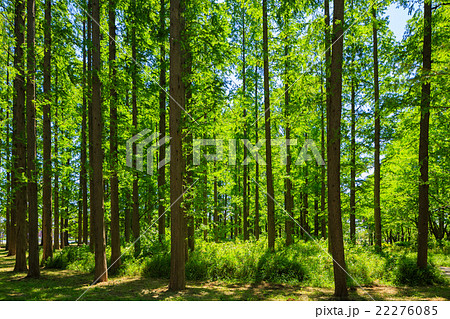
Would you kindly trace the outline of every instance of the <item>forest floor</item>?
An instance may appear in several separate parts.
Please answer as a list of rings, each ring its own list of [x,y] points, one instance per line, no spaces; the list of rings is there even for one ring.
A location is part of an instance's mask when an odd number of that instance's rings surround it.
[[[188,281],[186,291],[175,293],[167,290],[168,280],[155,279],[144,277],[111,277],[107,283],[102,283],[89,287],[93,279],[92,274],[69,270],[49,269],[41,268],[41,279],[26,279],[26,273],[13,273],[15,257],[7,257],[3,248],[0,252],[0,300],[77,300],[82,295],[81,300],[290,300],[319,301],[332,300],[333,290],[328,288],[305,287],[300,285],[274,284],[265,283],[255,284],[245,284],[221,282],[202,282]],[[414,287],[368,286],[361,288],[351,288],[350,293],[350,300],[371,300],[371,296],[376,300],[450,300],[450,286]]]

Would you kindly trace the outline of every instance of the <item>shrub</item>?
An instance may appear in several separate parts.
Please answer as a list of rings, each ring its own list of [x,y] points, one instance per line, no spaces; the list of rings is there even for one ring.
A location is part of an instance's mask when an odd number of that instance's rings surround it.
[[[88,246],[68,246],[59,251],[54,254],[53,258],[48,259],[45,263],[45,268],[69,269],[81,271],[86,272],[93,272],[95,264],[94,254],[90,252]]]
[[[305,271],[299,261],[298,261],[285,253],[273,254],[275,253],[266,252],[260,259],[258,263],[257,270],[256,278],[255,278],[257,282],[263,281],[274,282],[301,282],[305,277]]]
[[[162,254],[156,255],[151,258],[145,259],[142,270],[143,275],[154,278],[163,278],[168,279],[170,276],[170,253],[164,253]]]
[[[394,270],[394,282],[397,284],[411,286],[420,286],[437,284],[441,284],[445,283],[445,279],[438,268],[433,265],[429,265],[424,269],[418,268],[415,259],[403,256],[397,260],[397,264]]]

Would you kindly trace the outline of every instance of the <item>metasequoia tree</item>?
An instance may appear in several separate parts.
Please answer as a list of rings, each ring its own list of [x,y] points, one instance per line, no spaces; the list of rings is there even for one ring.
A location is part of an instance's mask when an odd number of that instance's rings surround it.
[[[328,177],[327,181],[328,191],[328,220],[329,236],[331,244],[331,251],[333,259],[335,290],[335,296],[342,299],[347,298],[348,294],[346,282],[346,267],[344,253],[343,236],[341,214],[340,175],[340,157],[341,135],[340,129],[341,123],[342,97],[342,74],[343,52],[344,1],[345,0],[334,0],[333,28],[331,66],[331,99],[327,111],[327,131]]]
[[[171,228],[171,251],[170,274],[169,289],[173,291],[185,290],[185,220],[181,204],[183,199],[183,165],[182,142],[182,116],[181,112],[185,105],[185,85],[183,79],[182,36],[183,32],[182,25],[182,2],[187,0],[170,0],[170,78],[169,82],[171,99],[169,105],[170,109],[169,116],[169,128],[171,140],[170,186]]]
[[[14,186],[13,190],[14,194],[15,229],[15,252],[16,258],[14,271],[27,271],[26,253],[27,245],[27,225],[26,221],[27,207],[27,185],[24,177],[26,173],[26,134],[25,111],[25,87],[24,64],[24,55],[23,48],[25,40],[24,32],[25,30],[25,0],[16,0],[15,5],[15,14],[14,27],[16,42],[14,58],[14,66],[17,71],[14,81],[15,97],[13,124],[13,156],[14,166],[13,171],[14,177]]]
[[[37,278],[40,276],[39,260],[38,233],[38,196],[37,183],[36,160],[36,107],[35,84],[35,0],[28,0],[27,3],[27,89],[27,173],[28,183],[27,187],[28,203],[29,225],[29,262],[28,277]]]
[[[420,113],[421,113],[420,122],[419,157],[420,176],[419,185],[419,205],[418,228],[418,245],[417,266],[423,269],[427,267],[428,237],[429,203],[429,185],[428,178],[429,160],[428,156],[429,134],[430,110],[430,101],[431,87],[429,77],[431,70],[431,56],[432,50],[431,48],[432,24],[431,0],[424,0],[424,27],[423,50],[423,77]]]
[[[103,202],[103,162],[102,133],[103,120],[102,115],[101,86],[100,76],[100,28],[97,23],[93,23],[92,26],[92,120],[92,130],[93,150],[91,166],[93,174],[93,186],[91,190],[92,194],[91,200],[93,200],[91,215],[94,214],[93,223],[95,237],[95,282],[104,282],[108,280],[105,247],[105,232]],[[94,21],[100,21],[100,0],[92,0],[92,17]]]
[[[267,0],[263,0],[263,52],[264,74],[264,104],[265,126],[266,150],[266,170],[267,192],[267,223],[268,245],[270,250],[274,250],[275,246],[275,217],[274,194],[272,167],[272,161],[270,123],[270,103],[269,70],[268,53],[269,55],[268,46],[268,23]]]

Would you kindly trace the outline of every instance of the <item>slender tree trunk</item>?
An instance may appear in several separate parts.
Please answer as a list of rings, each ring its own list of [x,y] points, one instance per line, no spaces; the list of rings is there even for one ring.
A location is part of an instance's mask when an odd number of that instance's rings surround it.
[[[289,142],[291,133],[290,114],[290,108],[289,79],[289,70],[288,57],[289,49],[287,43],[285,46],[285,78],[286,76],[284,88],[285,92],[285,110],[286,132],[286,156],[287,154],[286,163],[286,177],[284,181],[286,193],[285,194],[285,208],[288,215],[285,218],[286,244],[287,247],[293,243],[293,203],[292,189],[291,172],[291,157],[290,144]]]
[[[214,196],[213,194],[214,202],[213,222],[214,238],[215,242],[219,242],[219,227],[218,204],[218,192],[217,177],[215,173],[214,177]],[[214,162],[214,170],[216,174],[217,173],[216,162],[215,160]]]
[[[109,55],[109,68],[111,85],[110,90],[110,164],[111,176],[110,180],[111,188],[111,249],[111,272],[116,272],[120,266],[121,262],[120,258],[121,254],[120,247],[120,236],[119,213],[119,189],[117,171],[118,143],[118,138],[117,133],[118,129],[117,102],[117,96],[116,87],[117,83],[116,74],[116,46],[115,42],[116,32],[116,27],[115,23],[116,17],[116,0],[109,0]]]
[[[64,220],[64,237],[63,235],[64,240],[64,244],[65,246],[69,246],[69,238],[68,240],[69,235],[68,230],[69,225],[68,224],[69,220],[70,219],[66,218]],[[66,207],[66,216],[70,215],[69,214],[68,207],[69,203],[67,200]]]
[[[182,1],[178,0],[170,0],[170,93],[171,97],[170,102],[169,125],[171,140],[170,190],[171,189],[170,199],[171,203],[171,260],[169,289],[173,291],[177,291],[185,289],[185,221],[183,211],[181,205],[183,198],[183,165],[182,142],[182,120],[181,111],[185,104],[185,86],[183,82],[182,41],[183,28],[182,27]]]
[[[247,123],[246,116],[247,118],[246,99],[246,51],[245,24],[245,8],[242,8],[242,62],[243,64],[242,68],[243,88],[243,101],[244,111],[243,109],[244,127],[243,129],[244,133],[244,139],[247,139]],[[249,216],[248,193],[247,195],[248,185],[248,165],[244,162],[243,169],[243,237],[244,241],[249,240],[249,222],[248,220]],[[248,148],[244,147],[243,154],[244,160],[247,158],[247,149]]]
[[[82,199],[83,237],[83,242],[85,245],[88,244],[88,233],[89,229],[88,218],[88,210],[87,177],[88,179],[87,170],[87,138],[86,134],[87,126],[87,115],[86,86],[87,77],[86,62],[87,55],[86,48],[86,39],[87,35],[86,30],[86,22],[83,18],[83,90],[82,113],[81,148],[81,163],[80,180],[82,195]]]
[[[269,94],[270,90],[269,83],[268,42],[268,27],[267,4],[267,0],[263,0],[263,50],[264,72],[264,102],[265,124],[266,152],[266,169],[267,191],[267,211],[268,217],[267,221],[268,233],[268,248],[273,251],[275,248],[275,218],[274,195],[274,191],[272,169],[271,135],[270,129],[270,99]]]
[[[344,253],[341,213],[340,182],[340,136],[342,92],[343,35],[344,17],[344,0],[334,0],[333,36],[333,40],[331,64],[331,99],[329,107],[327,111],[327,121],[328,127],[327,134],[328,146],[327,144],[328,164],[328,205],[329,235],[331,243],[331,250],[333,258],[334,277],[335,285],[335,297],[342,299],[347,298],[348,294],[346,283],[346,267]]]
[[[374,163],[374,212],[375,234],[375,249],[381,252],[381,221],[380,198],[380,118],[379,95],[378,70],[378,55],[377,32],[376,9],[372,7],[373,23],[373,48],[374,70],[374,86],[375,108],[375,123],[374,142],[375,146]]]
[[[208,195],[207,172],[208,172],[207,163],[204,159],[204,163],[203,182],[204,186],[203,187],[203,228],[204,226],[203,237],[204,241],[208,241],[208,199],[207,201]]]
[[[14,170],[16,166],[15,162],[17,157],[16,142],[16,138],[14,134],[16,132],[17,114],[17,95],[14,91],[13,97],[12,124],[11,154],[11,158],[8,158],[9,162],[10,174],[9,176],[10,180],[9,188],[10,192],[9,201],[9,218],[8,245],[8,252],[7,256],[14,256],[16,253],[16,217],[15,198],[15,194],[16,176]],[[13,81],[13,88],[15,92],[16,86],[16,78]],[[14,66],[16,69],[16,59],[14,54]],[[9,133],[7,137],[8,141],[9,146]],[[9,57],[9,50],[8,52],[8,59]]]
[[[318,191],[315,195],[314,202],[314,213],[315,211],[314,218],[314,236],[317,238],[319,234],[319,205],[318,200],[319,196]]]
[[[44,68],[43,70],[44,82],[43,86],[45,102],[43,105],[43,191],[42,226],[43,257],[41,261],[45,261],[53,256],[52,249],[53,248],[52,241],[52,200],[51,177],[52,172],[51,151],[51,0],[45,0],[45,15],[44,38]]]
[[[166,84],[166,67],[165,54],[166,31],[165,20],[166,15],[165,6],[165,0],[160,0],[160,49],[160,72],[159,83],[160,87],[159,96],[160,115],[159,120],[159,126],[160,138],[165,138],[166,134],[166,90],[165,92]],[[162,241],[165,239],[165,207],[164,202],[165,198],[166,180],[165,165],[164,165],[158,169],[158,228],[159,240]],[[165,144],[162,144],[159,149],[159,161],[165,161],[165,153],[166,149]]]
[[[329,109],[331,102],[331,53],[332,49],[331,47],[330,22],[330,15],[329,0],[324,0],[325,29],[324,35],[325,39],[325,82],[326,104],[327,113]],[[325,198],[326,194],[325,183],[325,176],[326,170],[325,166],[322,166],[322,189],[321,193],[322,197],[321,207],[323,215],[322,224],[322,236],[326,237],[327,219],[325,211],[326,203]],[[324,111],[322,114],[322,119],[321,123],[322,127],[322,156],[325,161],[325,145],[329,145],[325,140],[325,126]],[[331,254],[331,248],[332,242],[328,233],[328,250]]]
[[[14,270],[20,272],[27,270],[26,254],[27,246],[27,223],[26,219],[27,209],[27,185],[22,177],[26,172],[26,135],[25,112],[25,88],[24,65],[24,57],[23,46],[25,42],[24,32],[25,30],[25,0],[16,0],[15,7],[15,32],[16,44],[14,60],[14,65],[17,71],[14,84],[16,94],[15,117],[15,121],[13,121],[14,129],[14,146],[15,151],[14,166],[15,177],[16,181],[14,191],[14,202],[16,217],[16,252],[16,260]]]
[[[7,166],[7,170],[6,177],[7,175],[6,188],[7,197],[6,214],[5,228],[6,234],[6,240],[5,251],[9,251],[11,223],[10,215],[11,211],[11,190],[10,157],[10,142],[9,113],[9,109],[7,109],[6,114],[7,121],[6,128],[7,132],[6,133],[7,137],[6,139],[7,155],[6,160],[7,158],[6,168]],[[7,101],[9,105],[9,71],[7,71],[7,86],[8,94]],[[7,64],[9,67],[9,52],[8,55],[8,60]]]
[[[10,83],[9,78],[10,54],[8,49],[7,56],[7,61],[6,65],[8,67],[6,71],[6,100],[8,105],[6,109],[6,162],[6,198],[7,202],[6,207],[6,218],[5,225],[6,237],[6,241],[5,250],[9,252],[9,246],[11,234],[10,235],[11,225],[11,215],[10,217],[11,209],[11,173],[10,175],[11,170],[10,151],[10,141],[9,110],[9,104],[10,98],[9,91],[10,93],[9,87]]]
[[[131,225],[134,242],[134,253],[137,257],[140,253],[140,240],[136,240],[140,237],[139,212],[139,182],[138,175],[136,172],[133,181],[133,193],[132,198],[133,202],[132,217],[132,221]],[[138,129],[138,125],[137,94],[137,66],[135,61],[132,68],[132,106],[133,126],[136,134]],[[132,60],[136,61],[137,56],[136,41],[136,12],[135,8],[136,4],[133,1],[133,18],[131,34],[132,40]],[[134,143],[133,148],[133,154],[136,154],[136,146]],[[133,167],[136,167],[135,162]],[[136,159],[133,160],[136,162]]]
[[[54,198],[53,202],[54,208],[54,232],[53,245],[55,250],[60,248],[60,224],[59,203],[59,174],[58,165],[59,167],[58,156],[59,151],[58,148],[58,129],[59,131],[58,122],[58,106],[57,95],[55,101],[55,116],[54,143],[55,165],[54,190]],[[55,88],[58,89],[58,77],[56,73]],[[61,229],[63,226],[61,223]]]
[[[92,30],[93,47],[92,54],[93,66],[92,83],[92,130],[93,144],[92,165],[93,178],[92,199],[94,202],[92,206],[94,217],[95,249],[95,278],[96,282],[106,282],[108,278],[105,249],[105,232],[103,202],[103,171],[102,124],[101,85],[99,74],[101,61],[100,42],[100,28],[98,24],[92,23]],[[100,21],[100,5],[99,0],[92,0],[92,16],[94,21]]]
[[[354,80],[352,77],[351,84],[351,144],[350,148],[351,156],[351,169],[350,176],[351,174],[350,189],[350,238],[353,244],[357,243],[356,242],[356,220],[355,216],[356,208],[356,127],[355,104],[355,89],[356,91]]]
[[[308,239],[307,233],[309,233],[309,223],[308,212],[309,208],[308,193],[308,166],[306,162],[305,163],[304,171],[305,183],[305,188],[303,194],[303,206],[302,204],[303,210],[303,215],[302,213],[303,220],[302,225],[304,229],[302,232],[302,235],[306,241],[307,237]],[[307,134],[305,134],[305,142],[307,139]]]
[[[27,173],[28,183],[27,187],[28,201],[29,227],[29,262],[28,277],[36,278],[40,277],[39,258],[38,222],[38,198],[37,183],[36,160],[36,117],[35,74],[35,0],[28,0],[27,3],[27,89]]]
[[[91,17],[92,13],[92,0],[88,0],[87,32],[88,44],[88,67],[88,80],[87,78],[88,88],[87,96],[88,98],[88,121],[89,143],[89,197],[90,215],[89,219],[90,229],[90,240],[89,244],[91,252],[94,252],[95,239],[94,220],[94,202],[92,189],[94,188],[93,179],[92,165],[93,147],[93,126],[92,103],[92,56],[93,55],[92,48],[92,21]]]
[[[129,204],[129,202],[126,203],[125,214],[124,229],[125,241],[128,242],[130,241],[130,231],[131,225],[130,220],[131,214]]]
[[[256,183],[255,192],[255,220],[254,231],[256,240],[259,240],[260,232],[260,226],[259,218],[260,220],[259,209],[259,164],[257,161],[255,164],[255,179]],[[256,145],[258,142],[258,120],[259,116],[258,99],[258,68],[255,64],[255,120],[256,118],[255,125],[255,139]]]
[[[423,82],[422,86],[420,130],[419,151],[419,165],[420,169],[419,192],[419,205],[418,228],[418,245],[417,266],[423,269],[427,267],[428,239],[429,200],[428,193],[429,189],[428,176],[428,156],[429,134],[430,108],[431,101],[430,100],[431,87],[429,78],[431,70],[431,57],[432,49],[431,44],[432,38],[432,22],[431,1],[425,1],[424,6],[424,30],[423,53]]]

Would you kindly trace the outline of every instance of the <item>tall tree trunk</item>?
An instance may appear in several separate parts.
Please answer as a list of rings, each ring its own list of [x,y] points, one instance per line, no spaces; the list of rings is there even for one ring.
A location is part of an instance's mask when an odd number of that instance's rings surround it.
[[[356,127],[355,102],[356,90],[353,76],[352,74],[351,85],[351,144],[350,148],[351,156],[351,169],[350,176],[351,174],[350,189],[350,238],[353,244],[357,243],[356,242],[356,220],[355,216],[356,208]]]
[[[259,218],[260,220],[259,209],[259,164],[256,160],[255,167],[255,179],[256,183],[255,192],[255,210],[254,231],[256,240],[259,240],[260,232],[260,226]],[[258,97],[258,68],[255,64],[255,120],[256,118],[255,125],[255,143],[257,144],[259,140],[258,137],[258,120],[259,116]]]
[[[165,54],[166,31],[165,20],[166,15],[165,6],[165,0],[160,0],[160,67],[160,72],[159,83],[160,87],[159,96],[159,104],[160,108],[159,121],[159,128],[160,138],[165,138],[166,134],[166,90],[165,92],[166,84],[166,67]],[[166,180],[165,165],[164,165],[158,169],[158,228],[159,240],[162,241],[165,239],[165,207],[164,202],[165,198]],[[164,143],[159,148],[159,161],[165,161],[165,154],[166,148]]]
[[[302,238],[303,236],[305,240],[306,239],[308,238],[307,234],[309,233],[309,227],[308,212],[309,208],[308,193],[308,166],[306,161],[305,163],[304,171],[305,183],[305,188],[303,194],[303,205],[302,203],[303,211],[303,215],[302,213],[303,220],[302,225],[304,229],[302,231]],[[305,134],[305,142],[307,139],[307,134]]]
[[[242,65],[243,93],[243,101],[244,111],[243,109],[244,127],[243,129],[244,133],[244,139],[247,139],[247,125],[246,92],[246,53],[245,22],[245,8],[242,8],[242,59],[243,67]],[[247,195],[248,187],[248,166],[245,162],[243,165],[243,237],[244,241],[249,240],[249,222],[248,220],[249,216],[248,193]],[[247,157],[247,149],[248,148],[244,147],[243,153],[244,161]]]
[[[181,111],[185,104],[185,86],[183,82],[182,41],[183,28],[182,27],[182,1],[178,0],[170,0],[170,93],[171,97],[170,102],[169,125],[171,140],[170,190],[171,212],[171,257],[169,289],[173,291],[177,291],[185,289],[185,223],[183,211],[181,205],[183,198],[183,165],[182,142],[182,120]]]
[[[45,15],[44,38],[44,57],[43,74],[44,80],[43,87],[45,102],[43,105],[43,192],[42,199],[43,203],[42,214],[42,228],[43,256],[42,261],[45,261],[53,256],[52,231],[52,194],[51,177],[52,173],[51,144],[51,87],[51,0],[45,0]]]
[[[9,169],[10,172],[9,179],[10,180],[9,187],[10,194],[9,199],[9,218],[8,245],[8,256],[14,256],[16,253],[16,209],[14,205],[15,203],[15,194],[16,176],[14,172],[15,165],[15,160],[17,157],[16,142],[16,138],[13,133],[16,132],[17,112],[17,94],[15,93],[13,95],[12,125],[11,152],[11,158],[8,157]],[[16,79],[13,79],[13,86],[15,92],[16,87]],[[7,138],[9,146],[9,133]],[[14,62],[14,67],[16,67],[16,63]],[[8,52],[8,59],[9,57],[9,50]],[[15,53],[14,55],[14,60],[15,62]],[[10,131],[8,128],[8,133]]]
[[[128,200],[126,203],[125,214],[124,227],[124,231],[125,241],[128,242],[130,241],[130,231],[131,225],[130,220],[131,214]]]
[[[136,60],[137,56],[136,41],[136,12],[135,7],[137,3],[133,2],[133,17],[132,28],[131,32],[132,42],[132,58],[134,62],[132,69],[132,109],[133,125],[136,135],[138,127],[137,93],[137,67]],[[139,174],[135,173],[133,181],[133,193],[132,198],[133,202],[132,217],[132,221],[131,225],[134,242],[134,253],[137,257],[140,253],[140,240],[136,240],[140,237],[139,210],[139,182],[138,175]],[[136,154],[136,144],[133,144],[133,154]],[[133,167],[136,167],[136,159],[134,159],[134,163]]]
[[[92,189],[94,188],[93,179],[92,165],[93,147],[93,126],[92,103],[92,57],[93,53],[92,46],[92,0],[88,0],[87,28],[88,48],[88,67],[88,81],[87,79],[88,87],[88,121],[89,143],[89,192],[90,216],[89,220],[90,226],[90,239],[89,246],[91,252],[94,252],[95,239],[94,220],[94,202]]]
[[[27,173],[28,183],[27,187],[28,199],[29,229],[29,264],[28,277],[36,278],[40,277],[39,258],[38,222],[38,197],[37,184],[36,159],[36,117],[35,74],[35,0],[28,0],[27,3]]]
[[[87,170],[87,138],[86,134],[87,126],[87,102],[86,98],[87,76],[87,63],[86,40],[87,36],[86,29],[86,21],[87,20],[83,19],[83,90],[82,113],[81,146],[81,163],[80,180],[82,195],[83,240],[84,245],[88,244],[88,233],[89,229],[88,218],[87,177],[88,179]]]
[[[15,117],[15,121],[13,121],[14,129],[13,133],[15,154],[14,163],[14,177],[16,181],[14,191],[14,202],[16,217],[16,252],[16,260],[14,270],[19,272],[27,270],[26,254],[27,246],[27,223],[26,219],[27,209],[27,186],[22,177],[26,172],[26,135],[25,112],[25,92],[24,61],[23,46],[25,42],[24,32],[25,30],[25,22],[24,18],[25,12],[25,0],[16,0],[15,7],[15,32],[16,44],[14,60],[14,65],[17,71],[14,84],[16,94]]]
[[[381,221],[380,198],[380,118],[379,95],[378,68],[378,54],[377,33],[376,10],[373,6],[372,10],[373,20],[373,49],[374,71],[374,86],[375,108],[375,123],[374,142],[375,146],[374,163],[374,212],[375,234],[375,249],[381,252]]]
[[[111,85],[110,90],[110,164],[111,176],[110,180],[111,188],[111,193],[110,197],[111,203],[111,272],[116,272],[120,266],[121,262],[120,258],[121,254],[120,248],[119,201],[119,189],[117,171],[118,143],[118,138],[117,133],[118,129],[117,102],[117,96],[116,87],[117,83],[116,74],[116,45],[115,41],[116,33],[116,27],[115,23],[116,17],[116,0],[109,0],[109,55],[109,69]]]
[[[215,242],[219,242],[219,227],[218,204],[218,194],[217,175],[216,177],[217,172],[216,161],[214,161],[214,173],[215,171],[214,180],[214,192],[213,197],[214,201],[213,222],[213,226],[214,238]]]
[[[271,135],[270,128],[270,99],[269,94],[270,90],[269,83],[268,42],[268,27],[267,4],[267,0],[263,0],[263,50],[264,72],[264,103],[265,125],[266,151],[266,170],[267,192],[267,211],[268,245],[269,249],[273,251],[275,248],[275,218],[274,195],[274,191],[272,169]]]
[[[6,64],[8,67],[6,71],[6,81],[7,93],[6,91],[7,98],[6,96],[8,106],[6,109],[6,146],[7,150],[6,155],[6,169],[7,167],[6,174],[6,197],[7,201],[6,208],[6,218],[5,225],[6,237],[6,241],[5,250],[9,252],[11,233],[10,235],[11,227],[11,175],[10,146],[10,141],[9,110],[9,104],[10,98],[9,91],[9,84],[10,86],[9,77],[10,55],[8,50],[7,57],[7,62]]]
[[[208,169],[206,160],[202,160],[204,161],[203,166],[204,164],[203,181],[203,228],[204,226],[203,237],[204,241],[208,241],[208,192],[207,175]]]
[[[92,79],[92,121],[93,153],[92,157],[93,187],[91,190],[92,193],[94,221],[95,245],[95,278],[96,282],[106,282],[108,277],[107,274],[107,269],[105,249],[105,233],[103,203],[103,171],[102,124],[101,85],[99,74],[100,72],[101,54],[100,49],[100,28],[98,24],[92,23],[92,38],[93,42],[92,59],[92,66],[93,70]],[[100,21],[100,5],[99,0],[92,0],[92,17],[94,21]]]
[[[325,112],[329,109],[331,101],[331,50],[330,21],[330,17],[329,0],[324,0],[324,13],[325,27],[324,31],[325,57],[325,110],[322,108],[321,121],[321,154],[325,162],[325,146],[327,143],[325,140]],[[325,183],[326,167],[322,166],[321,172],[322,176],[321,194],[322,228],[322,238],[328,237],[328,249],[331,254],[331,244],[330,237],[326,235],[327,229],[327,215],[325,210],[326,200],[326,190]]]
[[[285,218],[286,244],[287,247],[293,243],[293,203],[292,189],[291,170],[291,164],[290,137],[291,133],[290,114],[290,109],[289,78],[289,70],[288,57],[289,49],[287,43],[285,46],[285,77],[286,77],[284,86],[285,92],[284,100],[285,104],[286,137],[286,177],[284,181],[285,187],[285,208],[288,215]]]
[[[53,188],[54,194],[53,204],[54,206],[54,232],[53,245],[55,250],[60,248],[60,225],[59,202],[59,174],[58,165],[59,167],[58,156],[59,151],[58,148],[58,133],[59,129],[58,120],[58,106],[57,95],[55,98],[55,117],[54,142],[55,166],[54,189]],[[58,85],[58,71],[56,68],[55,87],[57,91]],[[61,229],[63,228],[63,224],[61,224]]]
[[[432,38],[432,22],[431,1],[425,1],[424,6],[424,30],[423,53],[423,68],[421,108],[419,151],[419,165],[420,169],[419,192],[419,205],[418,228],[418,245],[417,266],[422,269],[427,267],[428,237],[429,201],[428,193],[429,189],[428,178],[428,156],[429,134],[430,108],[431,101],[430,100],[431,87],[429,78],[431,70],[431,59],[432,49],[431,44]]]
[[[335,296],[341,299],[347,298],[348,294],[346,283],[346,270],[344,251],[341,212],[340,181],[340,136],[342,92],[343,35],[344,17],[344,0],[334,0],[333,36],[333,40],[331,64],[331,99],[329,107],[327,111],[327,123],[328,127],[327,132],[328,176],[328,217],[329,237],[332,244],[331,249],[333,261],[335,288]]]

